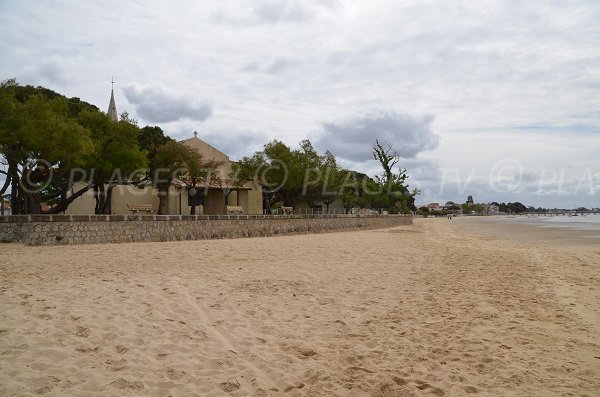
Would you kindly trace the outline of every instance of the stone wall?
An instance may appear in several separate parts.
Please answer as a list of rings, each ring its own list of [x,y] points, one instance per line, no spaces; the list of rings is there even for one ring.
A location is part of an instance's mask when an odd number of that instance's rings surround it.
[[[168,215],[164,216],[152,215],[24,215],[0,217],[0,242],[21,242],[28,245],[43,245],[148,241],[165,241],[272,236],[284,234],[317,233],[346,230],[374,229],[412,224],[412,217],[400,215],[260,215],[206,215],[194,216]]]

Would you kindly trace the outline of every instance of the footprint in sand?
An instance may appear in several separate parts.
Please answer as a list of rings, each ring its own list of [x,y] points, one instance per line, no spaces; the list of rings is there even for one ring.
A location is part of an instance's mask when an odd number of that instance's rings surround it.
[[[55,376],[50,376],[40,381],[44,383],[41,387],[39,387],[33,391],[34,394],[43,395],[48,393],[53,390],[55,386],[61,382],[61,379]],[[35,381],[34,384],[36,383]]]
[[[318,354],[313,350],[308,348],[299,348],[298,350],[299,356],[297,357],[304,359],[315,356]]]
[[[428,390],[432,393],[436,395],[441,396],[445,395],[445,392],[441,389],[433,386],[428,383],[421,381],[417,380],[415,381],[418,385],[415,387],[420,390]]]
[[[88,337],[90,333],[90,331],[88,328],[80,326],[77,326],[77,327],[75,330],[74,334],[79,337]]]
[[[184,371],[179,370],[171,368],[168,368],[167,371],[167,375],[170,380],[178,380],[182,378],[186,375],[186,372]]]
[[[117,345],[116,344],[115,349],[117,352],[117,353],[122,354],[127,353],[129,350],[129,348],[125,346],[121,345]]]
[[[126,366],[126,361],[125,359],[122,359],[118,360],[106,360],[105,362],[106,366],[109,370],[117,372],[123,370]]]
[[[239,383],[225,382],[223,382],[219,384],[219,387],[224,391],[228,393],[234,392],[235,391],[239,389],[240,387]]]
[[[305,384],[303,383],[299,383],[299,384],[286,387],[284,390],[284,392],[288,392],[294,389],[301,389],[305,387]]]
[[[405,379],[400,377],[394,377],[392,378],[395,383],[400,386],[404,386],[404,385],[408,384],[408,380]]]
[[[91,347],[80,346],[75,348],[76,351],[82,353],[95,353],[99,351],[99,347],[98,346],[91,348],[93,347]]]
[[[121,378],[120,378],[109,384],[114,388],[118,388],[116,389],[135,391],[143,390],[144,386],[142,382],[136,381],[129,381],[125,379]]]

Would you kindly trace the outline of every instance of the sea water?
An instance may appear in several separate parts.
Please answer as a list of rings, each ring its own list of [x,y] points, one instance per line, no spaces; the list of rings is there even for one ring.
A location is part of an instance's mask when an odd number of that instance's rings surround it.
[[[560,215],[547,215],[507,216],[497,217],[496,220],[505,223],[518,223],[531,224],[544,227],[553,227],[574,230],[591,231],[588,237],[600,238],[600,214],[589,214],[581,215],[576,216]]]
[[[543,217],[539,217],[545,226],[553,227],[562,227],[580,230],[591,230],[600,231],[600,214],[584,214],[586,215],[570,216],[561,216]]]

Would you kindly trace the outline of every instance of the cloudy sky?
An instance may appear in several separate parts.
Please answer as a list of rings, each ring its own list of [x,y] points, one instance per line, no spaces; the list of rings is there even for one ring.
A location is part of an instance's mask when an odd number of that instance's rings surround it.
[[[413,186],[423,190],[418,202],[455,200],[462,203],[470,193],[478,202],[517,201],[536,206],[600,206],[600,1],[569,1],[555,2],[421,1],[263,0],[241,1],[58,1],[0,0],[0,79],[15,77],[22,84],[42,85],[69,96],[76,96],[107,110],[113,75],[118,112],[126,110],[143,124],[158,125],[176,139],[190,138],[195,129],[202,138],[236,159],[251,154],[272,138],[280,139],[292,146],[308,137],[320,151],[331,150],[345,166],[372,174],[378,170],[369,150],[376,137],[392,144],[402,156]]]

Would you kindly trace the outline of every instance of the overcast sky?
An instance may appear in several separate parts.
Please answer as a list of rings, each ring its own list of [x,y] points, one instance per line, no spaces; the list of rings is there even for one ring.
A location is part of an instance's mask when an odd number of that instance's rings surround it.
[[[423,191],[417,203],[453,200],[462,203],[470,193],[476,202],[520,201],[528,205],[557,207],[600,206],[600,1],[570,1],[554,2],[420,1],[263,0],[241,1],[54,1],[0,0],[0,80],[16,77],[20,84],[42,85],[69,96],[76,96],[107,111],[113,75],[117,110],[129,112],[143,124],[158,125],[176,139],[189,138],[196,129],[200,137],[236,159],[260,149],[264,143],[276,137],[293,146],[308,137],[320,151],[331,150],[345,166],[371,174],[379,170],[369,151],[376,137],[391,143],[399,151],[410,176],[409,183]]]

